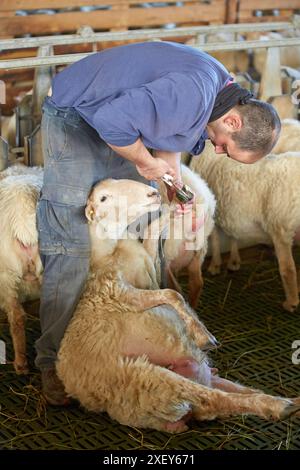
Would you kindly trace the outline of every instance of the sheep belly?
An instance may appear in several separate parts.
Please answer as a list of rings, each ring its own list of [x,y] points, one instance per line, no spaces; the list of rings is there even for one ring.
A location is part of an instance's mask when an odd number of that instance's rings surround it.
[[[230,226],[229,224],[224,224],[223,221],[219,222],[220,226],[228,236],[244,242],[244,243],[255,244],[263,243],[264,244],[268,244],[272,245],[272,240],[270,236],[266,233],[258,223],[250,221],[239,226],[233,226],[235,225]]]
[[[171,307],[165,305],[162,307],[156,307],[138,316],[133,316],[129,315],[124,323],[123,336],[121,343],[121,354],[126,357],[132,358],[136,358],[140,356],[146,356],[150,363],[166,367],[181,375],[192,378],[197,377],[197,381],[207,385],[210,383],[210,369],[206,364],[206,355],[196,346],[194,342],[187,334],[185,330],[185,326]]]

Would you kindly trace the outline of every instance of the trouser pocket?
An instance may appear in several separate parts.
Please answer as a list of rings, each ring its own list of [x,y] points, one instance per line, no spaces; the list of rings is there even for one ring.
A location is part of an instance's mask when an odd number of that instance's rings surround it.
[[[41,199],[38,204],[37,211],[37,224],[39,235],[39,242],[40,252],[44,254],[70,254],[68,255],[82,254],[87,255],[90,251],[90,245],[88,225],[84,212],[85,206],[77,206],[67,205],[50,201],[45,199]]]

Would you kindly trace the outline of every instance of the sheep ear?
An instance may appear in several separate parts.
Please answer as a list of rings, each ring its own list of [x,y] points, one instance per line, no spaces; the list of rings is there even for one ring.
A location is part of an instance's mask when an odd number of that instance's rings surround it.
[[[105,211],[99,213],[99,211],[96,211],[94,204],[93,205],[92,201],[88,200],[87,207],[86,205],[85,211],[85,215],[87,219],[89,224],[93,223],[94,222],[98,222],[103,219],[107,217],[108,213],[109,212]]]
[[[85,209],[85,215],[88,220],[90,223],[93,222],[95,215],[94,207],[91,201],[89,199]]]

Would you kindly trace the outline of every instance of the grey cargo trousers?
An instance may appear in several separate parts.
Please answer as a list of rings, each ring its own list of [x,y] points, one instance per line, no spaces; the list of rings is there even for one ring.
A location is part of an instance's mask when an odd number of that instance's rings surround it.
[[[141,177],[132,163],[116,154],[99,136],[97,132],[83,120],[74,108],[55,108],[46,97],[44,104],[41,128],[42,132],[44,163],[44,182],[37,210],[37,222],[39,237],[39,248],[44,270],[41,296],[40,311],[41,335],[35,344],[37,353],[35,364],[40,369],[53,367],[56,359],[62,337],[75,309],[86,282],[89,268],[90,244],[88,226],[84,212],[88,196],[95,183],[105,178],[130,179],[150,184],[150,182]]]

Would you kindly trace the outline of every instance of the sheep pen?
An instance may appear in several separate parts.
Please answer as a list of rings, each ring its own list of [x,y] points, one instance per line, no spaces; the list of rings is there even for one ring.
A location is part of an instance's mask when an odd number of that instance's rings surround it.
[[[115,239],[113,251],[102,258],[94,268],[94,276],[90,279],[62,341],[56,365],[58,374],[64,385],[68,395],[77,399],[90,411],[99,412],[105,411],[120,423],[140,428],[152,428],[173,433],[183,432],[188,429],[187,423],[191,417],[197,420],[209,420],[241,414],[252,414],[268,419],[284,419],[298,412],[300,408],[300,399],[290,400],[265,394],[259,390],[248,388],[220,377],[209,365],[204,349],[208,343],[214,343],[214,339],[184,303],[180,295],[169,289],[153,289],[153,280],[149,279],[148,289],[137,289],[137,285],[132,285],[133,279],[140,280],[141,275],[139,259],[147,257],[150,265],[152,260],[135,247],[131,247],[131,241]],[[141,209],[147,206],[137,187],[146,185],[127,181],[127,186],[122,186],[122,181],[107,180],[94,187],[91,201],[87,204],[87,214],[93,214],[92,222],[99,221],[102,236],[103,219],[108,218],[112,211],[107,211],[102,197],[108,194],[112,205],[116,192],[110,190],[110,185],[120,188],[119,192],[132,200],[131,184],[135,186],[135,195],[139,194]],[[119,236],[126,230],[127,222],[120,231],[121,216],[113,216]],[[152,259],[154,268],[156,252]],[[163,304],[172,306],[172,310],[167,308]],[[152,242],[157,246],[156,237]]]

